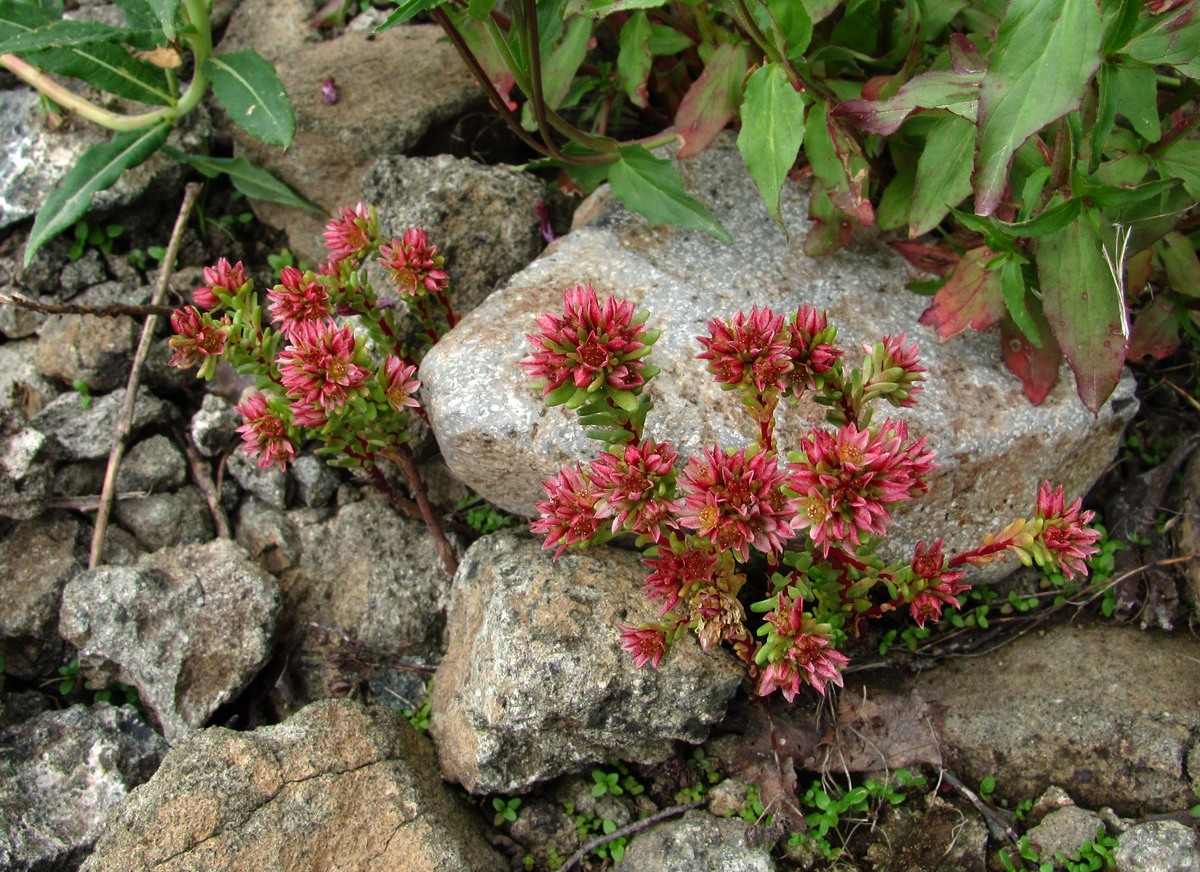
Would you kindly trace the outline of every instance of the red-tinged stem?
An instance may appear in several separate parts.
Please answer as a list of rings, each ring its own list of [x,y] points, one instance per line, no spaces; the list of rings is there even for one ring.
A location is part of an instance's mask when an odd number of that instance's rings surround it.
[[[1200,107],[1196,107],[1156,143],[1147,149],[1148,154],[1157,155],[1185,136],[1200,124]]]
[[[434,292],[436,297],[442,307],[446,315],[449,328],[455,327],[459,320],[452,307],[448,299],[442,291],[440,290]]]
[[[967,564],[974,564],[974,560],[983,557],[988,557],[998,553],[1007,551],[1011,545],[1011,540],[1001,540],[961,554],[956,555],[948,561],[948,567],[955,567]]]
[[[456,573],[458,564],[452,547],[446,537],[438,517],[428,499],[425,485],[416,465],[409,445],[401,443],[394,451],[380,452],[379,455],[399,465],[408,479],[412,495],[417,505],[424,523],[434,539],[435,545],[442,559],[448,573],[452,576]]]

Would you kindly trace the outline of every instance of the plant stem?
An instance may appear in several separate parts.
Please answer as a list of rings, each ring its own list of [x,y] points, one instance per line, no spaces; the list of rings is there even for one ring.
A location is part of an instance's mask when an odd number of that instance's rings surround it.
[[[402,442],[395,451],[379,452],[379,456],[394,462],[401,467],[410,484],[410,490],[428,530],[432,534],[437,549],[449,574],[453,576],[457,570],[457,560],[441,526],[439,518],[428,500],[425,486],[417,468],[410,448]]]

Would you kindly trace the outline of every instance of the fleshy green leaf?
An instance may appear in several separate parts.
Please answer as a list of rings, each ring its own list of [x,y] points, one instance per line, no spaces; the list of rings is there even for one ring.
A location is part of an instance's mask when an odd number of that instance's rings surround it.
[[[1126,338],[1122,332],[1122,310],[1124,305],[1102,253],[1101,241],[1091,220],[1097,213],[1091,212],[1083,215],[1057,233],[1042,240],[1037,251],[1037,263],[1045,313],[1057,340],[1075,375],[1078,394],[1086,407],[1095,414],[1119,383],[1126,352]]]
[[[947,338],[971,327],[979,332],[998,323],[1005,314],[1005,303],[999,270],[990,270],[985,267],[996,254],[984,246],[966,252],[947,281],[935,295],[933,302],[918,319],[921,324],[932,327],[940,338]]]
[[[755,71],[746,84],[745,99],[741,112],[742,128],[736,140],[750,176],[754,180],[768,212],[777,223],[783,226],[780,199],[782,187],[801,147],[804,130],[804,102],[779,64],[769,63]]]
[[[989,216],[1000,204],[1013,154],[1021,144],[1046,125],[1079,106],[1088,81],[1098,67],[1102,26],[1099,7],[1095,0],[1013,0],[999,28],[980,90],[978,148],[974,183],[976,212]]]
[[[951,208],[962,202],[971,192],[970,178],[973,165],[975,137],[975,126],[961,117],[947,116],[936,120],[930,129],[925,146],[918,163],[912,203],[909,214],[909,236],[915,237],[930,231],[941,222]]]
[[[374,32],[379,33],[401,24],[405,23],[420,13],[445,4],[446,0],[401,0],[394,11],[389,16]]]
[[[323,213],[323,209],[295,192],[291,188],[264,169],[255,166],[242,155],[232,158],[219,158],[189,155],[166,145],[163,150],[172,158],[193,167],[208,178],[213,178],[222,173],[227,174],[237,190],[248,197]]]
[[[960,72],[940,70],[920,74],[902,86],[893,97],[885,100],[873,100],[855,99],[842,102],[831,112],[833,116],[846,118],[867,132],[885,135],[893,134],[910,115],[919,110],[944,109],[971,122],[975,121],[983,72]]]
[[[170,89],[165,72],[158,67],[132,56],[123,47],[110,43],[98,42],[41,51],[25,56],[29,62],[40,69],[84,80],[95,87],[121,97],[152,105],[171,106],[175,99]]]
[[[30,263],[34,255],[45,243],[73,225],[85,215],[95,193],[111,187],[124,171],[140,164],[163,145],[169,131],[169,125],[161,124],[140,130],[115,134],[109,141],[93,147],[84,153],[55,189],[50,194],[37,215],[27,241],[25,253],[25,266]]]
[[[180,0],[147,0],[162,28],[164,35],[168,41],[172,41],[176,38],[177,30],[176,23],[179,4]]]
[[[212,81],[213,92],[233,121],[252,135],[268,144],[286,148],[290,145],[295,131],[295,121],[286,92],[273,67],[254,50],[248,49],[240,52],[213,57],[204,63],[203,72]]]
[[[641,145],[633,145],[619,148],[620,158],[610,167],[609,180],[613,193],[625,206],[647,218],[652,225],[667,224],[701,229],[729,245],[733,240],[718,220],[701,204],[686,193],[674,163],[670,160],[657,158]]]
[[[725,44],[718,47],[709,58],[703,71],[682,99],[675,116],[675,130],[683,141],[678,154],[681,159],[703,152],[735,115],[742,100],[743,82],[749,63],[748,51],[744,45]]]

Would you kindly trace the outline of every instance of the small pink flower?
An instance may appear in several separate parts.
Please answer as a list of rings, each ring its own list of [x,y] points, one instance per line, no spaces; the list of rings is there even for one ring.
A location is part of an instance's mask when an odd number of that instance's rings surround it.
[[[970,589],[970,585],[960,583],[965,574],[963,570],[947,570],[946,559],[942,552],[943,542],[939,539],[928,549],[923,541],[917,544],[912,562],[912,567],[916,580],[913,586],[923,585],[909,605],[910,616],[922,628],[928,620],[935,622],[941,619],[943,605],[959,608],[958,594]]]
[[[790,387],[795,395],[799,396],[804,388],[815,389],[817,377],[831,369],[844,352],[831,344],[836,335],[836,330],[829,328],[826,314],[806,305],[801,305],[789,327],[789,353],[794,364],[789,376]]]
[[[745,449],[729,455],[717,446],[703,452],[703,458],[692,457],[679,483],[685,499],[679,513],[679,524],[712,542],[720,550],[731,549],[744,561],[749,560],[749,545],[767,554],[782,552],[785,543],[794,536],[793,524],[797,511],[793,501],[784,494],[782,488],[788,481],[788,473],[780,468],[774,454],[763,451],[747,458]]]
[[[220,258],[215,266],[204,268],[203,272],[206,285],[198,288],[193,293],[193,301],[197,307],[209,310],[220,304],[216,292],[222,291],[230,295],[235,294],[248,281],[241,261],[231,266],[225,258]]]
[[[729,322],[714,318],[708,322],[711,337],[696,337],[705,350],[696,357],[709,361],[707,368],[724,385],[752,384],[760,394],[770,389],[785,390],[788,383],[788,374],[793,366],[790,352],[788,332],[784,330],[784,317],[767,308],[759,309],[755,305],[749,315],[738,311]]]
[[[349,394],[358,392],[370,374],[368,370],[351,362],[355,349],[355,337],[349,325],[337,330],[325,322],[303,322],[296,325],[292,345],[280,353],[278,357],[283,385],[289,395],[301,404],[331,412],[344,404]]]
[[[295,459],[295,447],[286,434],[286,426],[282,419],[270,409],[262,392],[255,392],[248,397],[246,401],[235,409],[246,421],[236,429],[242,438],[244,451],[251,457],[257,456],[259,469],[276,466],[282,471],[288,463]]]
[[[620,456],[604,452],[591,464],[589,475],[599,499],[596,514],[598,518],[612,518],[612,532],[617,533],[627,522],[631,531],[657,539],[661,534],[660,524],[666,520],[672,507],[669,501],[657,494],[663,482],[672,472],[678,454],[667,442],[659,443],[646,439],[641,445],[629,444],[625,446]]]
[[[1065,498],[1063,487],[1052,489],[1049,482],[1043,482],[1039,489],[1034,518],[1043,521],[1041,534],[1038,538],[1042,546],[1057,558],[1059,567],[1068,578],[1073,578],[1076,573],[1087,576],[1086,560],[1100,550],[1094,543],[1100,538],[1100,531],[1087,526],[1094,518],[1094,511],[1081,511],[1081,498],[1077,500],[1064,510]]]
[[[202,314],[194,307],[175,309],[170,318],[171,325],[175,335],[169,339],[169,344],[174,350],[173,356],[168,362],[170,366],[185,368],[204,363],[207,358],[220,356],[224,353],[227,337],[226,331],[218,327],[208,313]]]
[[[389,401],[395,409],[401,411],[406,407],[419,408],[420,404],[413,395],[420,387],[420,382],[414,377],[418,368],[414,365],[405,365],[402,360],[394,356],[389,356],[385,359],[382,371],[385,385],[385,393]]]
[[[808,683],[819,693],[823,693],[828,682],[843,687],[841,671],[849,662],[849,658],[831,647],[829,639],[810,633],[797,633],[781,656],[768,664],[760,675],[756,691],[761,696],[767,696],[778,688],[788,702],[792,702],[804,683]]]
[[[269,310],[273,322],[281,324],[282,331],[289,340],[293,339],[299,324],[328,321],[331,315],[329,292],[323,284],[311,277],[307,277],[295,267],[287,266],[281,270],[280,283],[266,293],[271,303]]]
[[[835,435],[823,430],[814,430],[801,440],[802,459],[789,465],[791,476],[789,487],[797,494],[798,528],[808,528],[814,542],[823,546],[825,555],[835,545],[859,545],[863,534],[883,535],[891,518],[887,506],[918,496],[928,490],[924,478],[933,467],[934,453],[927,449],[924,438],[909,444],[907,426],[902,422],[887,420],[874,435],[870,430],[860,430],[855,423],[845,424]]]
[[[664,600],[663,614],[674,608],[679,602],[682,595],[695,585],[711,583],[715,579],[718,558],[712,552],[677,546],[678,550],[672,550],[660,545],[657,555],[642,561],[653,570],[646,578],[644,586],[650,600]]]
[[[543,548],[548,549],[558,545],[555,558],[559,558],[569,545],[587,541],[600,529],[595,509],[596,496],[588,479],[580,466],[563,468],[557,475],[542,483],[550,499],[537,504],[541,517],[530,524],[531,531],[545,536]]]
[[[644,317],[635,318],[633,303],[610,296],[600,303],[591,284],[569,288],[564,295],[564,311],[563,315],[544,314],[536,320],[541,332],[525,335],[537,350],[519,362],[529,377],[544,382],[543,395],[547,395],[571,380],[577,389],[597,390],[606,387],[618,390],[631,390],[644,384],[642,356],[658,334],[645,334]]]
[[[360,202],[352,209],[344,206],[340,207],[338,216],[327,223],[324,233],[325,245],[330,254],[331,262],[336,262],[364,255],[373,245],[377,236],[377,226],[375,216],[367,206]]]
[[[426,292],[440,292],[448,286],[449,275],[442,268],[445,259],[437,253],[437,247],[429,244],[424,229],[410,227],[403,235],[403,241],[393,238],[390,243],[380,247],[378,262],[386,268],[399,291],[414,298]]]
[[[690,603],[697,636],[703,650],[711,650],[727,639],[732,640],[744,634],[745,610],[735,595],[714,587],[701,587],[693,597]]]
[[[622,627],[621,641],[622,649],[630,654],[637,668],[641,668],[648,663],[654,668],[658,668],[666,650],[665,635],[661,628],[653,627],[642,628]]]

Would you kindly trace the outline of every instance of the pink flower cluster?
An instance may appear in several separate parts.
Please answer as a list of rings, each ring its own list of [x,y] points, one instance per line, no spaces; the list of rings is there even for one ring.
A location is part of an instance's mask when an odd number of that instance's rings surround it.
[[[444,258],[437,254],[436,246],[429,244],[425,232],[417,227],[405,231],[402,240],[393,238],[390,243],[381,246],[378,262],[386,268],[396,286],[402,293],[412,297],[429,292],[438,293],[445,289],[449,281],[449,275],[442,269]]]
[[[597,391],[604,387],[626,391],[641,387],[644,383],[642,358],[649,344],[644,341],[644,320],[635,319],[634,304],[609,296],[601,304],[591,284],[569,288],[564,295],[563,315],[545,314],[536,319],[541,332],[525,335],[537,350],[519,362],[529,377],[543,383],[543,396],[548,395],[570,382],[578,390]]]

